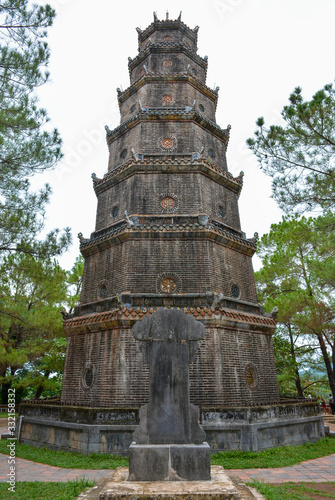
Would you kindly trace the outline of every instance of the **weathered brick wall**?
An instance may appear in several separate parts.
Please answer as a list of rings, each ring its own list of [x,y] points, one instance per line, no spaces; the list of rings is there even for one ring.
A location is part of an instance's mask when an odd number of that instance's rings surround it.
[[[211,214],[211,217],[235,229],[240,232],[240,224],[238,208],[238,197],[236,193],[211,180],[204,175],[193,172],[187,173],[150,173],[144,174],[135,174],[124,181],[116,184],[98,195],[98,202],[96,224],[96,231],[100,231],[125,218],[125,211],[130,215],[137,214],[144,215],[167,214],[161,206],[162,195],[175,194],[175,205],[173,213],[178,214]]]
[[[206,331],[206,335],[190,369],[191,402],[209,407],[240,406],[251,403],[270,403],[278,398],[278,389],[274,364],[271,336],[250,330],[209,327]],[[73,404],[93,404],[99,406],[127,407],[142,405],[148,401],[148,371],[136,342],[133,338],[130,328],[117,328],[107,331],[71,336],[69,340],[62,397],[63,402],[69,401]],[[94,371],[93,385],[89,388],[85,388],[82,381],[83,373],[86,367],[92,367]],[[248,383],[247,370],[251,365],[255,373],[255,383],[252,388]]]
[[[148,154],[163,154],[172,153],[186,154],[199,153],[203,149],[203,155],[223,170],[227,170],[226,157],[226,148],[225,143],[222,139],[207,131],[199,125],[190,121],[173,120],[169,121],[157,120],[150,120],[138,122],[131,128],[127,132],[113,140],[109,145],[109,151],[110,153],[108,171],[112,170],[132,157],[131,148],[137,153]],[[165,149],[162,145],[162,140],[166,138],[172,138],[174,142],[172,149]],[[213,152],[212,158],[209,152],[210,148]]]
[[[81,305],[98,299],[98,287],[105,284],[108,297],[128,291],[134,293],[155,293],[160,292],[159,283],[163,275],[174,275],[178,281],[178,293],[195,293],[214,292],[221,293],[225,296],[232,296],[231,285],[235,282],[240,288],[241,294],[240,299],[257,303],[257,298],[252,266],[250,257],[230,248],[221,246],[215,242],[204,239],[166,239],[157,233],[158,238],[148,238],[129,240],[86,257]]]
[[[191,58],[191,53],[175,52],[177,53],[168,52],[164,53],[160,52],[159,53],[149,52],[140,60],[138,65],[132,70],[130,70],[130,80],[132,84],[138,80],[146,74],[144,66],[145,65],[148,73],[156,74],[156,73],[168,76],[177,73],[185,73],[189,72],[191,74],[204,84],[206,80],[206,71],[202,64],[197,62],[198,61]]]
[[[215,122],[215,104],[214,100],[208,97],[186,81],[182,82],[177,81],[167,82],[163,82],[157,83],[148,83],[139,88],[140,89],[123,102],[120,109],[121,115],[121,124],[140,110],[139,99],[142,107],[192,107],[196,99],[196,104],[195,109],[205,117],[210,120]]]

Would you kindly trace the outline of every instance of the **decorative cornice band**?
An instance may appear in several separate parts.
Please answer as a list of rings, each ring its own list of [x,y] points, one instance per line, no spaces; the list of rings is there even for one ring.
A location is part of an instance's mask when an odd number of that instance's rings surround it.
[[[96,178],[93,181],[94,190],[97,195],[107,189],[136,173],[176,173],[180,174],[185,173],[202,173],[216,182],[226,187],[239,195],[243,185],[243,171],[238,177],[234,177],[228,172],[223,170],[204,158],[198,158],[193,160],[190,158],[172,158],[166,159],[158,158],[156,159],[151,157],[147,159],[139,160],[132,159],[121,165],[109,172],[101,179]]]
[[[63,325],[65,332],[68,336],[103,331],[117,327],[132,327],[135,322],[141,320],[146,316],[154,313],[158,308],[151,307],[131,308],[123,307],[104,312],[86,315],[65,320]],[[224,308],[205,307],[177,308],[203,322],[209,327],[236,328],[243,330],[250,329],[255,333],[268,334],[272,335],[276,325],[276,321],[272,318],[264,316],[242,312]]]
[[[225,144],[227,146],[229,139],[229,133],[230,129],[222,129],[217,124],[203,116],[194,109],[168,108],[169,109],[159,108],[143,108],[115,129],[107,132],[107,143],[110,144],[119,137],[123,135],[127,131],[142,121],[155,121],[159,120],[170,121],[192,121],[222,140]]]
[[[252,241],[243,238],[231,232],[211,223],[206,227],[199,223],[194,222],[174,224],[165,224],[159,221],[151,223],[135,224],[131,226],[124,222],[114,228],[88,240],[83,240],[80,246],[81,253],[85,256],[98,252],[113,245],[118,244],[127,240],[142,239],[194,239],[211,240],[250,256],[253,256],[256,250],[256,244]],[[140,217],[130,215],[129,220],[140,219]]]
[[[212,89],[193,76],[188,74],[178,73],[166,75],[154,74],[145,75],[138,80],[130,86],[123,92],[119,91],[118,97],[119,103],[123,103],[125,100],[138,91],[138,89],[148,83],[165,82],[187,82],[195,88],[204,94],[215,102],[215,106],[217,104],[218,96],[218,91]]]

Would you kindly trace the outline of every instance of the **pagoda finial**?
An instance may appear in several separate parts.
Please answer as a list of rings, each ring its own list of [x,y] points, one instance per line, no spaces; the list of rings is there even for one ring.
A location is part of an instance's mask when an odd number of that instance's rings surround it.
[[[154,22],[158,21],[157,14],[157,13],[155,10],[153,13],[154,18]]]
[[[166,15],[166,20],[169,20],[169,13],[167,10]]]
[[[178,18],[178,21],[181,21],[182,12],[181,10]]]

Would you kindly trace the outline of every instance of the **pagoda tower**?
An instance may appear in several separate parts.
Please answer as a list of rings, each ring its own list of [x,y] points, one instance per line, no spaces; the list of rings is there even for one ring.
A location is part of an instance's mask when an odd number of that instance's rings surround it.
[[[160,308],[178,308],[205,324],[206,334],[190,368],[190,401],[199,407],[206,439],[214,449],[259,449],[317,439],[325,434],[317,402],[280,402],[271,337],[277,324],[272,316],[264,314],[258,302],[251,259],[256,250],[257,235],[248,239],[240,226],[238,199],[242,188],[243,174],[235,177],[228,172],[226,155],[231,127],[220,128],[215,117],[219,89],[206,86],[207,58],[197,55],[198,27],[191,29],[179,19],[158,20],[155,14],[153,23],[144,30],[138,29],[138,55],[128,61],[130,85],[125,91],[118,90],[121,123],[113,130],[106,129],[109,156],[108,171],[102,179],[92,174],[97,201],[96,227],[88,239],[80,236],[80,249],[85,261],[81,300],[73,315],[65,319],[64,328],[68,338],[61,402],[43,407],[32,402],[22,405],[21,437],[23,442],[84,451],[127,452],[138,418],[139,407],[148,402],[148,367],[132,334],[133,325]]]
[[[256,238],[247,239],[240,226],[238,200],[242,185],[243,173],[234,178],[228,171],[226,155],[230,131],[217,125],[215,116],[219,88],[212,90],[206,84],[208,59],[197,54],[198,27],[191,29],[179,19],[159,21],[155,15],[154,21],[144,32],[138,28],[138,55],[128,61],[130,85],[125,91],[117,90],[122,123],[112,131],[106,127],[109,152],[108,173],[100,180],[93,174],[93,183],[98,202],[95,230],[88,239],[81,238],[80,251],[86,260],[80,304],[73,317],[64,322],[69,341],[61,400],[75,404],[109,405],[116,408],[147,403],[147,370],[132,338],[131,326],[158,307],[179,308],[203,321],[207,329],[207,337],[191,370],[191,401],[204,407],[243,406],[250,403],[273,402],[279,399],[271,336],[276,325],[273,319],[263,315],[258,303],[251,259],[256,249]]]

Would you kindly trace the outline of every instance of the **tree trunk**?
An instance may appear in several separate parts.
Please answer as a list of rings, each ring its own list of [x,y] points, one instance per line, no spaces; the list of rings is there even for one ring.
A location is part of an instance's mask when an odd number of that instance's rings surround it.
[[[335,398],[335,376],[334,371],[331,365],[324,339],[322,333],[317,333],[317,335],[320,346],[324,360],[327,372],[329,383],[333,395]]]
[[[294,368],[295,377],[294,379],[299,399],[304,397],[304,395],[301,383],[300,376],[297,363],[296,360],[295,351],[292,332],[291,329],[291,324],[289,320],[287,324],[289,334],[290,342],[290,352],[292,359],[294,363],[295,369]]]
[[[39,399],[44,389],[43,379],[40,384],[37,389],[35,396],[35,399]],[[47,370],[43,378],[44,379],[48,379],[49,375],[50,375],[50,371]]]

